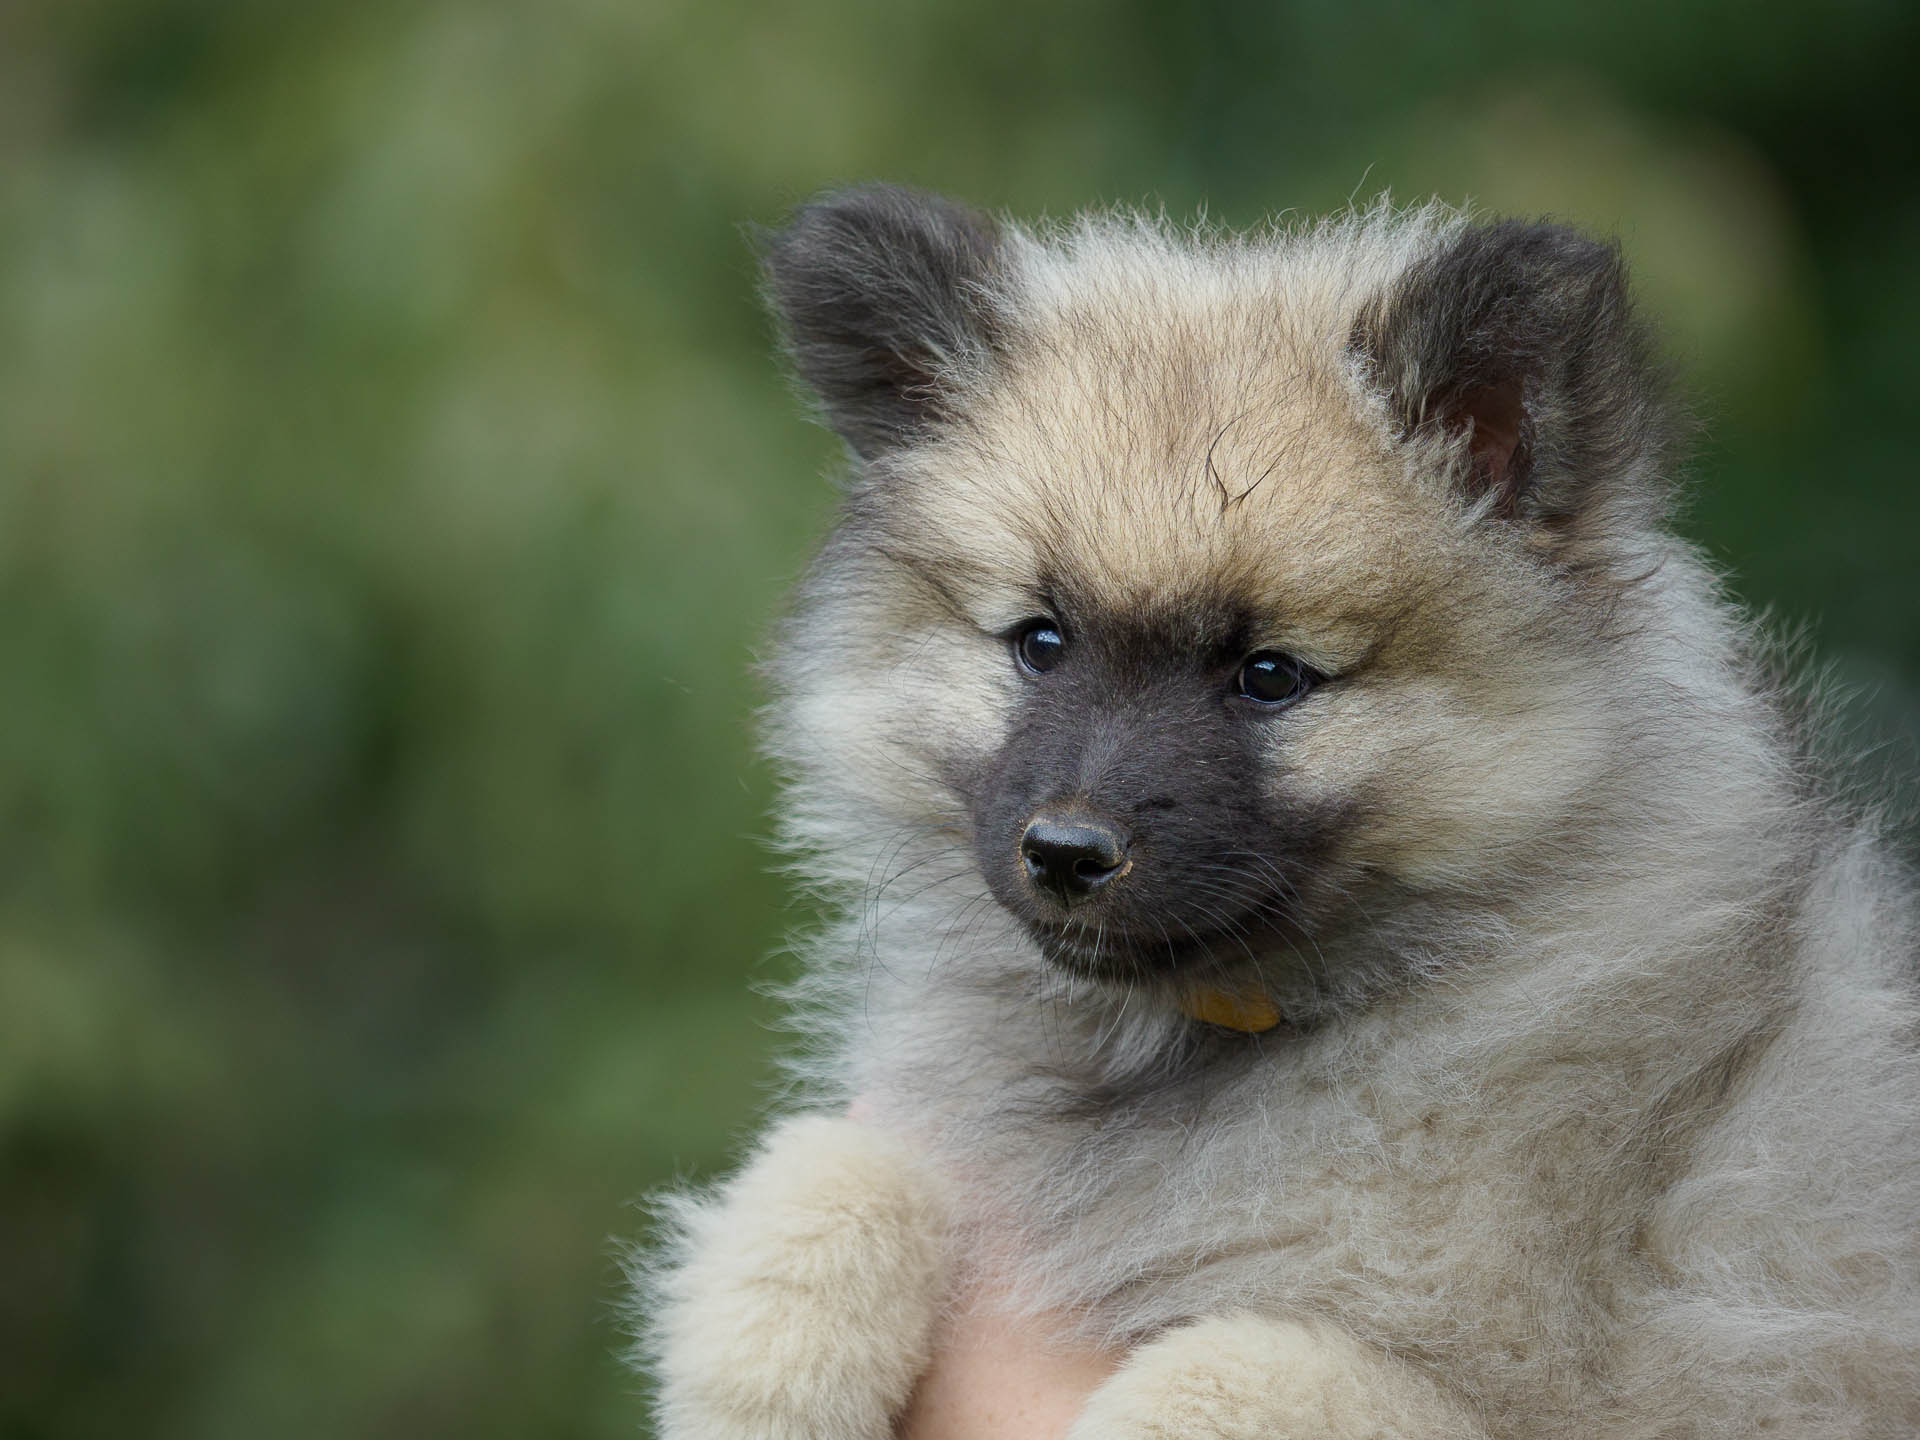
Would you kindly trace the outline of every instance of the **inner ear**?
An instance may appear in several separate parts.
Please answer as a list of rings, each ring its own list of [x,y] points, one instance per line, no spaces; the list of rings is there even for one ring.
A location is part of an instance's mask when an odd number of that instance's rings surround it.
[[[1465,432],[1472,465],[1471,483],[1477,494],[1497,493],[1499,510],[1513,514],[1526,474],[1529,457],[1524,381],[1517,375],[1495,381],[1468,386],[1439,404],[1441,423],[1454,432]]]

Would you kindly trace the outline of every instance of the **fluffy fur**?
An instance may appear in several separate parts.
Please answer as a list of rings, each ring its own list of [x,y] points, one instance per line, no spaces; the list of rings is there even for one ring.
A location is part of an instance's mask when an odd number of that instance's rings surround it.
[[[658,1324],[672,1337],[675,1361],[665,1372],[657,1403],[663,1434],[711,1434],[711,1416],[728,1416],[726,1434],[883,1437],[926,1363],[946,1277],[944,1212],[938,1193],[902,1145],[869,1126],[805,1115],[787,1120],[770,1134],[729,1192],[725,1206],[686,1207],[682,1212],[687,1262],[660,1279]]]
[[[947,1286],[975,1282],[1135,1354],[1092,1403],[1075,1436],[1906,1436],[1920,1429],[1920,1081],[1910,885],[1868,814],[1837,799],[1757,641],[1698,556],[1666,528],[1674,421],[1614,251],[1561,229],[1378,208],[1308,228],[1233,238],[1113,215],[1038,234],[907,192],[875,188],[821,200],[768,242],[768,287],[799,370],[856,456],[846,507],[773,654],[770,747],[789,775],[785,839],[840,918],[818,938],[800,999],[809,1108],[830,1116],[860,1097],[864,1119],[808,1118],[712,1195],[684,1199],[642,1298],[667,1437],[886,1436]],[[1112,819],[1133,844],[1126,874],[1086,906],[1062,909],[1024,880],[1017,854],[1027,816],[1059,803]],[[1260,987],[1288,1023],[1248,1036],[1193,1021],[1181,1001],[1208,986]],[[1294,704],[1259,708],[1233,690],[1251,653],[1292,656],[1318,683]],[[1008,642],[1038,616],[1066,635],[1057,669],[1023,672]]]

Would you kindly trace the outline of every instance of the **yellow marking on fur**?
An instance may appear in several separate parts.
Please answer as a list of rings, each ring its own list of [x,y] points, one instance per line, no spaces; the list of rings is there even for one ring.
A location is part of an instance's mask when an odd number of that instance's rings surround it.
[[[1233,993],[1215,988],[1190,994],[1182,999],[1181,1008],[1190,1018],[1243,1033],[1261,1033],[1275,1028],[1282,1019],[1282,1014],[1269,998],[1256,992]]]

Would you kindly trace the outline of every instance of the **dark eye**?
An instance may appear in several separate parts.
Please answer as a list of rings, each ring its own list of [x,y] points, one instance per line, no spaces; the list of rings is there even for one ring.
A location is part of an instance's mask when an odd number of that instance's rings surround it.
[[[1245,661],[1234,681],[1235,692],[1242,697],[1270,706],[1285,706],[1302,698],[1322,677],[1298,660],[1282,652],[1266,651],[1254,654]]]
[[[1030,673],[1043,673],[1054,667],[1063,655],[1066,643],[1058,627],[1051,620],[1037,619],[1025,623],[1013,636],[1013,646],[1019,664]]]

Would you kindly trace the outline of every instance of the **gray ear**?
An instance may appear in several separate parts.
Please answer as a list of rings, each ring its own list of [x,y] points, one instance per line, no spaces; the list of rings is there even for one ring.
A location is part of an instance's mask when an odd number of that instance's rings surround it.
[[[870,458],[906,442],[949,417],[954,378],[989,364],[997,339],[991,294],[1002,255],[997,226],[988,217],[944,199],[896,187],[872,185],[836,193],[801,208],[786,228],[767,237],[763,253],[766,294],[782,324],[789,352],[802,379],[820,396],[832,425],[862,458]]]
[[[1667,401],[1668,376],[1631,304],[1619,250],[1554,225],[1508,221],[1461,230],[1411,268],[1358,319],[1351,341],[1385,391],[1402,434],[1466,433],[1470,467],[1462,481],[1473,499],[1492,494],[1497,512],[1552,523],[1578,515],[1600,486],[1653,479],[1675,429]]]

